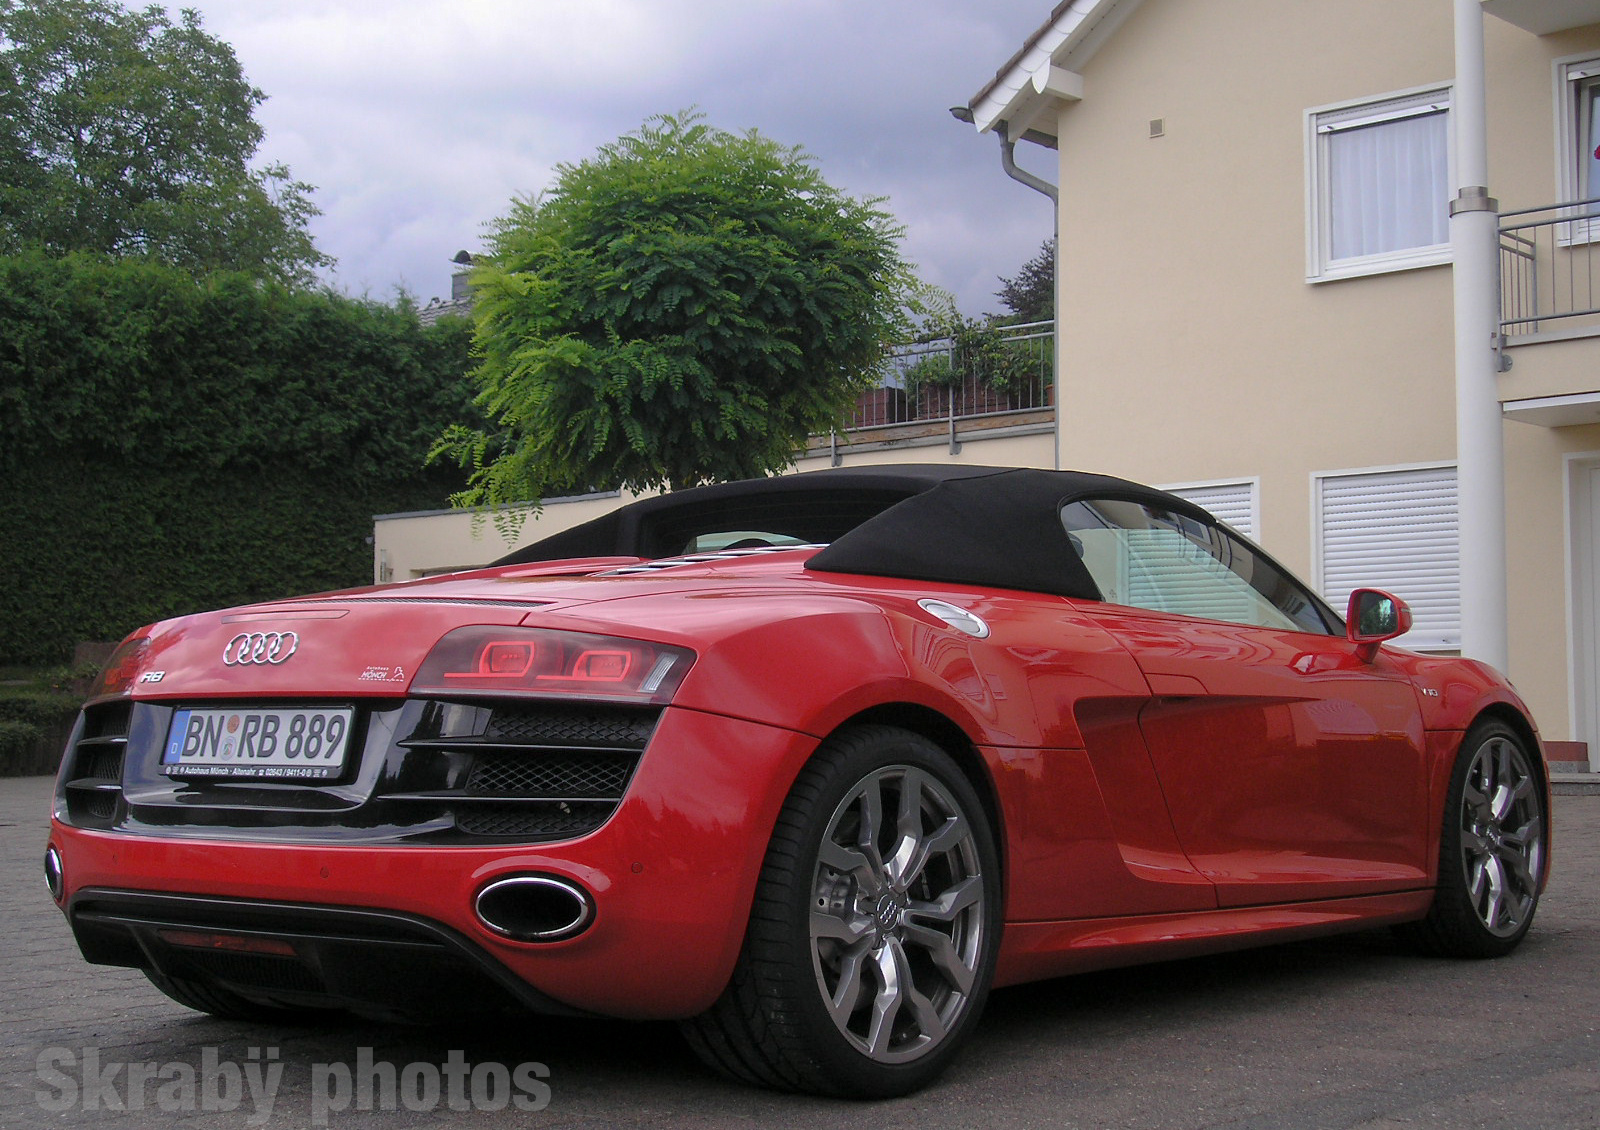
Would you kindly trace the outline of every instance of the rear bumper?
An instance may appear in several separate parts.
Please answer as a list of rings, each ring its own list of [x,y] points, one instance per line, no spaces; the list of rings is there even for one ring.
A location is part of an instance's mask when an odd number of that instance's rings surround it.
[[[463,935],[423,918],[387,912],[297,904],[87,888],[74,894],[66,912],[81,951],[91,963],[138,967],[169,977],[215,985],[251,999],[286,1006],[352,1010],[385,1020],[422,1020],[441,1016],[523,1011],[569,1015],[578,1012],[529,987]]]
[[[709,1008],[726,983],[739,950],[767,842],[788,789],[816,742],[807,735],[694,711],[668,709],[622,805],[604,827],[580,839],[533,845],[438,846],[247,842],[82,829],[54,821],[50,841],[62,858],[62,903],[87,960],[190,976],[200,973],[247,996],[306,1004],[325,1002],[379,1013],[434,1015],[450,1003],[647,1018],[685,1018]],[[577,885],[593,900],[593,919],[581,933],[558,942],[522,942],[499,936],[473,912],[475,896],[486,884],[511,875],[546,875]],[[228,962],[239,955],[171,945],[158,931],[188,925],[275,938],[303,956]],[[459,989],[433,1000],[421,986],[428,977]],[[261,984],[246,984],[249,964]]]

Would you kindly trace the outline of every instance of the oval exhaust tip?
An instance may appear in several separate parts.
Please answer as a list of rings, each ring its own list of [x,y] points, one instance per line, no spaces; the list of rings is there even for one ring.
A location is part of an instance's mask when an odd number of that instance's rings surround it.
[[[63,896],[64,886],[63,867],[59,852],[52,846],[47,849],[44,858],[45,879],[52,898],[59,903]]]
[[[485,926],[498,935],[522,942],[554,942],[574,937],[590,925],[594,916],[593,900],[582,888],[569,881],[549,876],[521,875],[494,880],[479,891],[474,902],[475,913]]]

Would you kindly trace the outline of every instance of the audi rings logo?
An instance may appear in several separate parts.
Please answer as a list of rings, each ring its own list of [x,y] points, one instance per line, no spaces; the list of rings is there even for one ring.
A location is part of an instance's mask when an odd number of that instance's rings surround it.
[[[222,657],[223,664],[231,666],[256,664],[265,665],[283,664],[296,652],[299,642],[299,636],[293,632],[255,632],[236,635],[225,646]]]

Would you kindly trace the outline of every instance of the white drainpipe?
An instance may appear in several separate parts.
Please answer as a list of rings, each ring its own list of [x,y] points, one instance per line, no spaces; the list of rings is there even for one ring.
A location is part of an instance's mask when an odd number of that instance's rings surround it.
[[[1008,123],[1001,122],[997,134],[1001,147],[1001,161],[1003,170],[1009,177],[1046,196],[1051,202],[1054,230],[1055,261],[1054,265],[1055,291],[1053,298],[1054,315],[1052,333],[1052,349],[1054,354],[1053,469],[1061,469],[1062,369],[1062,348],[1061,257],[1059,190],[1056,186],[1017,165],[1014,159],[1015,141],[1010,137]],[[970,125],[976,120],[969,106],[950,107],[950,114],[957,120]],[[956,450],[952,423],[952,453]],[[1038,134],[1031,139],[1040,140]]]
[[[1498,278],[1498,203],[1488,196],[1484,31],[1480,0],[1454,0],[1456,74],[1451,107],[1458,175],[1458,193],[1449,206],[1453,267],[1462,653],[1506,672],[1508,659],[1505,472],[1502,413],[1497,391],[1499,315]]]
[[[1061,332],[1061,257],[1059,192],[1057,187],[1017,165],[1014,160],[1014,145],[1003,126],[999,133],[1001,145],[1003,171],[1011,178],[1048,197],[1051,203],[1054,227],[1052,240],[1055,251],[1054,276],[1052,351],[1054,355],[1053,438],[1052,469],[1061,469],[1062,361],[1063,342]]]

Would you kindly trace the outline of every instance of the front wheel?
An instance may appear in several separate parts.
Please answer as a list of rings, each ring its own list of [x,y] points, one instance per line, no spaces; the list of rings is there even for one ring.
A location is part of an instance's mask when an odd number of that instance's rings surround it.
[[[1483,721],[1471,728],[1463,741],[1448,790],[1441,838],[1438,890],[1427,918],[1400,930],[1403,936],[1427,951],[1443,956],[1481,958],[1502,956],[1514,950],[1530,928],[1537,906],[1545,869],[1547,825],[1544,786],[1523,738],[1501,722]]]
[[[973,787],[949,755],[926,739],[894,728],[867,725],[824,742],[797,781],[783,809],[767,853],[745,943],[729,986],[712,1009],[684,1026],[691,1043],[706,1062],[740,1079],[781,1089],[863,1098],[894,1097],[924,1087],[944,1068],[979,1017],[992,977],[1001,921],[999,867],[990,821]]]

